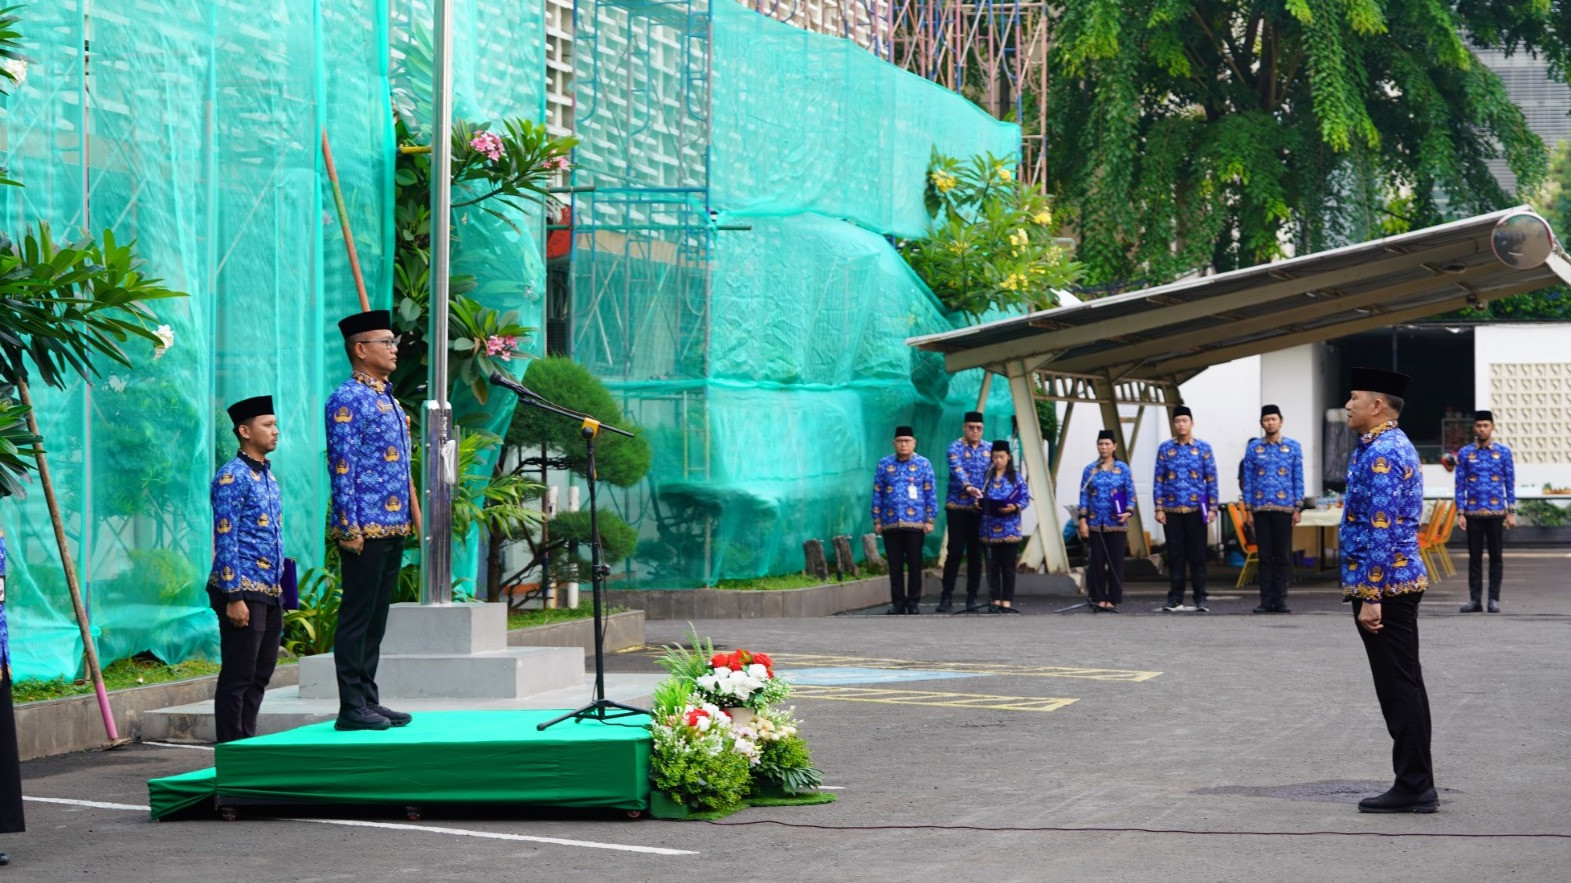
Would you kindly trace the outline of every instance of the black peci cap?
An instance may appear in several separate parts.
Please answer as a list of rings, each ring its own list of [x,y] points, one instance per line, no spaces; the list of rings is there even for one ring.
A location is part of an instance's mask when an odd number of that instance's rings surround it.
[[[1102,440],[1117,441],[1114,432],[1110,430],[1104,429],[1099,432],[1097,438],[1098,443]]]
[[[907,425],[900,425],[895,428],[894,435],[896,439],[903,437],[909,437],[914,438],[914,432],[912,427]]]
[[[1475,422],[1486,421],[1493,423],[1494,419],[1491,410],[1479,410],[1475,412],[1474,419]]]
[[[1279,407],[1274,404],[1270,404],[1262,406],[1260,415],[1262,418],[1266,416],[1275,415],[1280,417],[1282,413]]]
[[[993,440],[992,447],[992,451],[997,452],[1001,451],[1006,452],[1012,452],[1011,446],[1009,441],[1004,439]]]
[[[1374,368],[1354,367],[1351,371],[1350,389],[1390,395],[1400,398],[1404,398],[1411,377],[1397,372]]]
[[[272,398],[269,394],[245,399],[234,403],[229,406],[227,411],[233,425],[237,426],[256,417],[275,413]]]
[[[969,411],[965,413],[963,423],[982,423],[984,420],[984,416],[982,412],[976,411]]]
[[[1175,419],[1179,417],[1192,417],[1192,411],[1188,406],[1180,405],[1173,409],[1172,418]]]
[[[345,340],[366,332],[392,329],[390,310],[372,310],[347,316],[338,322],[338,326]]]

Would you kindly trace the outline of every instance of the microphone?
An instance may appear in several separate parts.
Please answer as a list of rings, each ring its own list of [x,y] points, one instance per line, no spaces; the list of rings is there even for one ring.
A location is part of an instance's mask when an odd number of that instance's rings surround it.
[[[493,372],[489,377],[490,384],[508,389],[521,397],[532,399],[539,399],[538,395],[507,375],[500,373]]]

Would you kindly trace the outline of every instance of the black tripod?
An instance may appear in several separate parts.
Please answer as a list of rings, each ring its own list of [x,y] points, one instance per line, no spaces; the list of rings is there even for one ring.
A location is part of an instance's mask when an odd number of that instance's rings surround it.
[[[504,375],[492,374],[490,383],[513,391],[521,404],[581,422],[581,434],[585,441],[587,460],[586,476],[589,496],[592,598],[593,612],[595,682],[592,701],[587,705],[536,726],[540,731],[566,720],[591,718],[598,720],[650,714],[648,710],[608,700],[605,694],[605,677],[603,652],[602,593],[611,567],[602,563],[600,534],[598,528],[596,490],[596,439],[602,430],[631,438],[633,434],[616,427],[604,425],[592,417],[551,403]]]

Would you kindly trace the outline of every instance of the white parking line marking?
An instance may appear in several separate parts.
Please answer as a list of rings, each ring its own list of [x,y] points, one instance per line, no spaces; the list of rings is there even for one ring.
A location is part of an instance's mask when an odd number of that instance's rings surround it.
[[[695,851],[625,844],[618,844],[496,832],[485,832],[454,828],[422,825],[356,820],[328,819],[289,819],[293,821],[302,821],[323,824],[357,827],[368,827],[398,830],[415,830],[497,840],[543,843],[663,855],[697,855]]]
[[[144,741],[139,744],[161,747],[185,749],[195,750],[214,751],[214,746],[197,744],[170,743],[157,741]]]
[[[318,824],[403,830],[412,830],[461,836],[517,842],[529,842],[650,854],[678,856],[700,854],[694,851],[627,844],[621,844],[495,832],[487,832],[445,827],[356,820],[295,818],[284,820]],[[94,808],[149,812],[149,806],[60,798],[25,796],[24,800],[36,802]]]

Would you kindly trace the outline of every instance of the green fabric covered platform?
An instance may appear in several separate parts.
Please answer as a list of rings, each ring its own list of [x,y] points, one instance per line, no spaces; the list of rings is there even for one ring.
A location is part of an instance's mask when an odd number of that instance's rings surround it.
[[[382,731],[335,731],[331,721],[216,746],[214,769],[148,781],[152,816],[158,819],[210,797],[304,803],[367,804],[491,803],[640,810],[649,808],[651,739],[643,718],[636,716],[605,722],[593,720],[566,721],[541,732],[535,726],[563,714],[555,710],[429,712],[416,715],[409,726]]]

